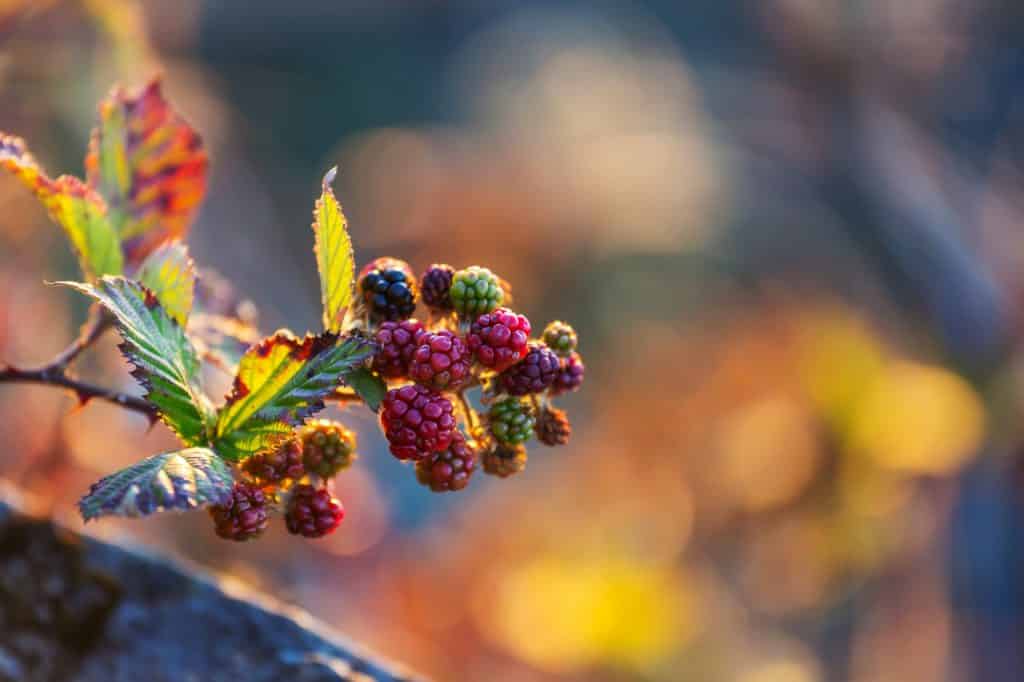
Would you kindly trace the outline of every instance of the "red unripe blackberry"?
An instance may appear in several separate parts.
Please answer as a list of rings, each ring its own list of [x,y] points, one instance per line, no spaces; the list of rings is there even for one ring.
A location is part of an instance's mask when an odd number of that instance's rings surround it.
[[[565,411],[552,406],[548,406],[541,409],[537,417],[535,428],[536,435],[541,442],[549,446],[566,445],[569,441],[572,431],[570,422]]]
[[[423,485],[428,487],[435,492],[458,491],[466,487],[477,465],[477,454],[462,435],[458,433],[449,448],[444,451],[416,462],[416,472],[417,480]]]
[[[560,366],[550,390],[551,395],[558,395],[577,390],[582,384],[584,379],[585,367],[579,352],[572,352],[569,356],[560,359]]]
[[[386,378],[398,378],[407,376],[409,362],[413,352],[416,348],[418,337],[424,333],[423,323],[411,318],[403,321],[384,321],[377,330],[374,337],[380,349],[374,357],[372,366],[382,376]]]
[[[522,443],[532,437],[535,421],[532,405],[528,399],[510,397],[495,403],[490,409],[488,415],[488,424],[490,432],[496,440],[506,444],[515,444]]]
[[[556,354],[544,345],[536,342],[530,342],[528,352],[522,360],[499,375],[500,383],[503,390],[513,396],[520,396],[542,392],[552,385],[559,369],[559,359]]]
[[[525,468],[527,463],[527,455],[526,448],[522,444],[510,445],[496,442],[493,446],[485,451],[482,456],[482,463],[485,473],[503,478],[522,472]]]
[[[388,391],[381,405],[381,423],[393,455],[400,460],[419,460],[434,452],[442,451],[449,447],[454,437],[456,426],[452,403],[438,392],[418,384],[412,384]]]
[[[553,321],[546,326],[542,335],[543,342],[560,357],[566,357],[577,349],[578,342],[578,338],[576,333],[572,326],[567,323],[560,321]]]
[[[356,458],[356,436],[354,432],[337,422],[319,419],[307,423],[300,431],[302,441],[303,465],[307,471],[325,480],[333,477],[342,470],[348,468]]]
[[[224,539],[238,541],[247,541],[255,538],[264,532],[268,525],[267,496],[259,487],[236,481],[233,487],[230,499],[223,505],[210,506],[209,511],[214,522],[216,535]]]
[[[496,372],[502,372],[524,358],[528,350],[528,343],[531,327],[528,319],[505,308],[498,308],[492,312],[481,315],[474,321],[467,337],[467,344],[481,365]]]
[[[279,487],[290,481],[300,480],[306,473],[303,464],[302,444],[295,438],[288,438],[273,449],[269,451],[257,453],[245,459],[241,465],[241,469],[251,478],[253,482],[263,487]]]
[[[302,484],[294,487],[289,498],[285,518],[287,528],[290,533],[310,538],[321,538],[337,529],[344,517],[345,511],[340,501],[331,497],[329,491],[322,488],[318,489],[308,484]]]
[[[462,339],[448,329],[435,332],[424,332],[417,338],[417,345],[411,356],[408,371],[409,377],[415,381],[438,390],[454,390],[463,384],[470,377],[470,354]]]
[[[449,294],[454,273],[454,269],[450,265],[444,264],[432,264],[423,274],[420,279],[420,292],[423,302],[428,306],[437,310],[448,311],[453,309]]]
[[[378,258],[363,268],[358,278],[359,286],[367,310],[372,320],[377,321],[389,320],[394,321],[410,318],[415,310],[417,290],[416,281],[408,264],[401,260],[390,258]]]

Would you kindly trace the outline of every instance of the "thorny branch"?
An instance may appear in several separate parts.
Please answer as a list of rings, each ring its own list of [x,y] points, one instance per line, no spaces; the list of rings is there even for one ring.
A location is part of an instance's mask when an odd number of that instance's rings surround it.
[[[80,331],[78,337],[47,364],[34,369],[21,369],[6,364],[0,365],[0,383],[31,383],[61,387],[73,392],[81,405],[93,399],[100,399],[147,416],[152,422],[157,416],[155,408],[147,401],[142,398],[75,379],[69,372],[69,367],[83,351],[95,343],[112,325],[112,318],[97,305],[90,307],[89,316]]]

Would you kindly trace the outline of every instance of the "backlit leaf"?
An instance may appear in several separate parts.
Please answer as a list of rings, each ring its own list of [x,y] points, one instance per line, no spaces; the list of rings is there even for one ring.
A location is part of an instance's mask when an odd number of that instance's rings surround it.
[[[199,377],[200,365],[196,352],[181,327],[165,311],[154,294],[139,283],[122,277],[106,276],[93,285],[73,282],[58,283],[77,289],[99,301],[115,318],[117,327],[124,341],[120,347],[124,355],[135,367],[132,373],[145,388],[145,397],[156,406],[161,418],[188,445],[206,444],[214,419],[213,409],[202,390]]]
[[[375,373],[367,367],[359,366],[343,374],[343,382],[356,393],[370,410],[376,412],[385,396],[387,391],[387,387],[384,381]]]
[[[323,178],[321,196],[315,204],[313,228],[315,236],[315,251],[321,284],[324,326],[327,331],[340,332],[344,315],[354,296],[354,254],[345,216],[330,186],[336,175],[336,168],[332,168]]]
[[[192,308],[195,282],[195,269],[186,247],[183,243],[175,241],[166,243],[158,247],[143,261],[135,275],[136,279],[155,294],[165,310],[180,326],[185,326]]]
[[[88,183],[106,199],[111,220],[122,241],[125,258],[130,266],[137,265],[161,243],[184,237],[205,193],[208,159],[199,136],[170,106],[162,95],[160,80],[154,79],[139,91],[130,94],[116,87],[100,105],[98,126],[93,133],[86,161]]]
[[[220,454],[230,460],[238,460],[266,448],[278,436],[289,431],[308,417],[323,408],[323,399],[337,388],[342,374],[361,364],[372,355],[374,348],[367,340],[355,337],[341,339],[330,333],[300,339],[286,331],[279,331],[247,351],[241,360],[232,389],[218,417],[214,446]]]
[[[47,209],[52,219],[63,228],[73,246],[83,271],[90,279],[106,274],[120,274],[123,269],[122,254],[118,237],[110,221],[102,198],[79,180],[71,176],[61,176],[54,180],[47,176],[27,150],[21,139],[0,133],[0,165],[13,174],[30,189]]]
[[[89,492],[79,503],[81,514],[86,521],[107,515],[137,517],[168,510],[186,511],[214,504],[223,504],[230,498],[233,482],[232,472],[227,464],[211,450],[204,448],[189,448],[155,455],[104,478],[93,484]]]

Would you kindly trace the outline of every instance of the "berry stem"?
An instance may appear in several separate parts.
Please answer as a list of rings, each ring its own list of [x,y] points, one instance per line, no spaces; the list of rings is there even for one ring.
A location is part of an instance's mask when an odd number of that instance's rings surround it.
[[[100,399],[147,416],[151,422],[158,418],[154,406],[142,398],[75,379],[68,372],[68,368],[79,356],[85,350],[94,344],[112,325],[112,319],[99,306],[95,305],[90,308],[89,315],[75,340],[44,366],[33,369],[20,369],[8,364],[0,365],[0,383],[31,383],[61,387],[72,391],[81,406],[93,399]]]
[[[63,350],[47,365],[45,369],[64,370],[87,348],[97,341],[112,326],[113,320],[111,316],[105,312],[99,304],[94,304],[89,308],[88,318],[82,326],[76,339]]]
[[[457,392],[456,396],[465,415],[466,420],[470,433],[475,433],[480,427],[480,422],[477,414],[470,404],[465,394],[466,388]]]

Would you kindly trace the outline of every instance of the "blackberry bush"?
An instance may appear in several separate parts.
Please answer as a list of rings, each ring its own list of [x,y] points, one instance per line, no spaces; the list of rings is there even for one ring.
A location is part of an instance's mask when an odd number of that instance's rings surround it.
[[[414,462],[417,480],[434,492],[464,489],[477,468],[504,478],[524,469],[528,457],[523,443],[535,432],[546,445],[565,444],[570,432],[568,418],[550,402],[559,394],[579,388],[584,374],[575,331],[563,321],[548,324],[541,340],[530,340],[531,324],[525,316],[511,309],[510,285],[483,266],[429,265],[418,282],[407,262],[392,257],[378,258],[357,271],[346,219],[333,192],[334,168],[324,176],[313,213],[314,254],[321,285],[322,329],[299,336],[285,329],[268,336],[259,333],[252,303],[224,299],[224,286],[197,288],[196,269],[184,240],[206,186],[208,159],[200,137],[165,100],[157,79],[135,93],[116,88],[100,107],[100,118],[85,158],[86,178],[50,178],[17,137],[0,133],[0,167],[18,178],[37,196],[72,242],[84,281],[59,283],[93,299],[88,319],[78,338],[46,366],[26,371],[0,362],[0,381],[47,384],[73,391],[81,403],[101,399],[163,422],[179,437],[182,447],[154,455],[94,483],[78,505],[85,520],[110,515],[141,517],[165,510],[208,509],[218,536],[237,541],[254,539],[264,532],[270,515],[282,513],[291,534],[318,538],[336,529],[344,516],[344,506],[330,495],[331,480],[355,462],[356,435],[341,423],[314,419],[327,403],[360,404],[377,413],[393,456]],[[112,327],[121,335],[121,349],[143,391],[138,396],[79,382],[70,370],[76,359]],[[204,366],[209,363],[234,375],[227,397],[218,401],[204,387]],[[419,297],[429,310],[426,324],[413,318]],[[194,302],[205,314],[192,316]]]

